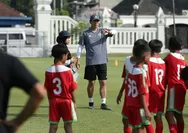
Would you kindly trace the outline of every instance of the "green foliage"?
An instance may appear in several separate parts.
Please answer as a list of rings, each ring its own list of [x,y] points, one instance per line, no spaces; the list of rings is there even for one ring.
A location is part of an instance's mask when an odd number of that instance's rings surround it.
[[[71,34],[75,34],[79,33],[85,29],[89,27],[89,23],[86,23],[82,21],[79,21],[77,26],[73,28],[72,27]]]
[[[7,5],[10,5],[11,1],[12,0],[0,0],[0,2],[1,2]]]
[[[56,15],[64,15],[69,16],[69,12],[67,10],[61,9],[63,10],[57,9],[56,10]]]

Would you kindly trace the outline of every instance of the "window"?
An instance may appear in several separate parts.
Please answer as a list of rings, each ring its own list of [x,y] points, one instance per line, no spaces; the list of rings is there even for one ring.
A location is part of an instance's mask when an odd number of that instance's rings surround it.
[[[0,34],[0,40],[6,40],[7,38],[6,34]]]
[[[16,34],[9,34],[9,39],[12,40],[23,39],[23,35],[18,33]]]

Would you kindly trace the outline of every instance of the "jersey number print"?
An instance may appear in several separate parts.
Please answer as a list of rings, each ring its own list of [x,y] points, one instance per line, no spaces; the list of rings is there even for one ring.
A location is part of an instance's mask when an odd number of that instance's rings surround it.
[[[134,98],[138,96],[138,92],[137,88],[136,83],[133,79],[132,81],[129,77],[128,82],[128,87],[129,89],[128,96],[132,96]]]
[[[61,84],[61,80],[58,78],[54,78],[53,81],[54,84],[56,84],[57,89],[53,90],[54,94],[58,95],[61,94],[62,90]]]
[[[161,69],[155,69],[156,83],[157,85],[161,84],[163,76],[164,76],[164,71]]]
[[[186,66],[178,64],[177,67],[177,79],[180,80],[180,74],[181,70]]]

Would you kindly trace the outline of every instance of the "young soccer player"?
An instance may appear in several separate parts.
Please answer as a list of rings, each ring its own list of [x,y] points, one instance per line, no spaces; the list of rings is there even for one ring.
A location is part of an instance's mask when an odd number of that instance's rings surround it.
[[[182,113],[185,101],[186,88],[184,82],[180,77],[180,73],[182,69],[186,66],[186,62],[184,58],[180,53],[180,51],[182,48],[182,44],[180,39],[176,37],[171,37],[169,41],[169,46],[170,54],[168,54],[164,60],[165,60],[166,66],[166,74],[168,86],[167,108],[166,115],[166,119],[169,125],[170,133],[183,133],[184,131],[184,122],[183,115]]]
[[[127,89],[125,87],[125,83],[127,78],[128,72],[128,70],[132,70],[132,69],[135,64],[135,60],[134,56],[128,56],[127,58],[126,56],[125,62],[123,68],[122,76],[123,80],[122,85],[120,89],[119,93],[116,100],[116,101],[118,105],[121,101],[121,98],[123,94],[123,93],[125,89],[124,105],[123,104],[122,115],[123,116],[122,120],[124,127],[124,133],[132,133],[132,129],[129,125],[128,127],[128,123],[127,119],[129,119],[125,116],[126,106],[126,99],[127,91],[126,91]],[[134,43],[134,47],[138,45],[142,45],[140,44],[146,45],[148,44],[147,41],[144,40],[144,39],[140,39],[138,40]]]
[[[71,40],[71,35],[68,31],[64,31],[64,30],[60,32],[59,33],[59,34],[56,40],[57,41],[59,45],[63,45],[64,46],[68,49],[67,45],[69,45]],[[72,70],[73,75],[74,79],[74,81],[76,81],[77,83],[79,76],[79,75],[77,71],[76,67],[75,67],[71,64],[74,64],[76,61],[77,60],[73,57],[72,56],[69,50],[68,52],[67,59],[65,63],[65,66],[70,67]]]
[[[71,34],[67,31],[66,31],[62,30],[64,31],[59,32],[59,34],[56,40],[58,43],[58,44],[63,45],[68,49],[67,45],[69,45],[71,40]],[[72,57],[71,53],[70,52],[69,50],[68,52],[67,59],[65,63],[66,66],[68,67],[72,67],[72,63],[75,63],[76,61],[76,59]]]
[[[165,77],[166,69],[165,62],[161,59],[159,54],[163,45],[162,42],[156,39],[155,40],[151,40],[149,43],[149,47],[151,48],[151,56],[150,60],[148,64],[148,70],[150,79],[149,96],[149,108],[150,112],[154,114],[154,119],[156,123],[156,127],[155,132],[158,133],[162,133],[163,129],[162,117],[162,113],[164,112],[165,91],[165,87],[164,87],[166,80],[165,82]]]
[[[58,123],[61,117],[63,119],[64,123],[64,128],[66,133],[72,133],[72,122],[73,122],[77,121],[75,109],[76,100],[75,102],[74,90],[76,90],[77,86],[78,85],[74,82],[72,73],[70,68],[69,68],[64,65],[67,59],[68,50],[65,46],[61,45],[55,45],[52,50],[52,56],[54,57],[55,63],[46,70],[45,77],[45,86],[47,90],[49,102],[49,120],[50,126],[49,133],[56,133],[58,127]]]
[[[126,101],[126,105],[127,109],[125,111],[125,116],[129,117],[128,118],[128,124],[138,131],[138,133],[144,132],[144,128],[146,127],[147,133],[154,133],[154,130],[152,125],[150,121],[151,121],[151,115],[148,108],[149,97],[148,96],[148,86],[146,72],[143,67],[144,63],[146,63],[149,61],[150,55],[150,49],[148,45],[139,45],[133,48],[133,55],[136,61],[135,62],[135,66],[131,69],[133,70],[128,71],[128,74],[126,82],[127,94]]]

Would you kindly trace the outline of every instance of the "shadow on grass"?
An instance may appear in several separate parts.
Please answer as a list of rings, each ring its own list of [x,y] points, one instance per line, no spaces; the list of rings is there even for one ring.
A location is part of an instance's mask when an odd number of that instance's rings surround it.
[[[25,106],[21,105],[10,105],[9,108],[23,108]],[[82,106],[77,106],[77,109],[89,109],[89,107],[88,107],[84,106],[86,107]],[[41,106],[38,108],[44,108],[48,109],[49,106]],[[93,108],[99,110],[101,108],[95,108],[97,107]]]
[[[23,105],[11,105],[7,107],[11,108],[23,108],[25,106]],[[50,106],[41,106],[38,108],[48,108]]]
[[[48,117],[48,114],[33,114],[32,117]],[[15,117],[19,114],[15,113],[8,113],[8,116],[12,116]]]

